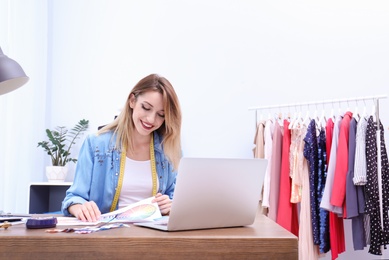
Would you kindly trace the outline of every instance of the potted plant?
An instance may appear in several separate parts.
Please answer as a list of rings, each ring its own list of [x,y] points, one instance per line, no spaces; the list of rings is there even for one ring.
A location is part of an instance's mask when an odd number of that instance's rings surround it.
[[[70,157],[71,153],[71,148],[85,131],[89,128],[89,120],[82,119],[71,129],[68,131],[66,127],[62,126],[56,127],[55,130],[46,129],[46,133],[49,141],[44,141],[38,142],[38,147],[42,147],[47,153],[51,158],[52,166],[46,166],[46,174],[49,182],[62,182],[66,178],[67,172],[67,168],[66,166],[68,162],[77,162],[77,159]]]

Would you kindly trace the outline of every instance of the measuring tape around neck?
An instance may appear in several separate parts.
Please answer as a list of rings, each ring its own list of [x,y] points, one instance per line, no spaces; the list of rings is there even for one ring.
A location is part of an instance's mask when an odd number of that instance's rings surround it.
[[[156,164],[154,146],[154,141],[153,134],[151,135],[150,150],[150,159],[151,163],[152,181],[152,196],[155,196],[157,193],[157,177]]]
[[[118,183],[115,194],[110,210],[111,212],[115,210],[118,202],[123,182],[125,166],[126,156],[126,146],[123,146],[120,162],[120,170]],[[155,158],[154,145],[154,141],[153,134],[151,134],[150,149],[150,158],[152,177],[152,196],[155,196],[157,193],[157,175]]]

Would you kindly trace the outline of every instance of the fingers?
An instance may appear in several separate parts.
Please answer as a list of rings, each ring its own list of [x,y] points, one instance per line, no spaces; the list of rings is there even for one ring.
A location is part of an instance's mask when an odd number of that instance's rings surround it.
[[[99,209],[94,201],[90,201],[83,204],[81,208],[80,215],[79,219],[90,222],[93,222],[97,221],[101,214]],[[83,218],[85,219],[82,219]]]
[[[94,201],[89,201],[91,202],[85,202],[83,205],[79,204],[73,205],[71,210],[74,216],[83,221],[91,222],[95,222],[96,221],[100,218],[101,214],[100,210],[99,209]]]
[[[158,193],[153,201],[157,203],[160,209],[162,215],[166,215],[170,212],[171,206],[172,201],[170,200],[169,196]]]
[[[168,215],[170,213],[171,207],[171,202],[168,204],[167,204],[160,206],[159,207],[162,215]]]

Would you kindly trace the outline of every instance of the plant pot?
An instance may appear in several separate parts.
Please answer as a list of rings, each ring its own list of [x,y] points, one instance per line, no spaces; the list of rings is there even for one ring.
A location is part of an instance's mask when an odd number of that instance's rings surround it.
[[[68,172],[68,168],[65,166],[46,166],[46,175],[49,183],[50,182],[64,182]]]

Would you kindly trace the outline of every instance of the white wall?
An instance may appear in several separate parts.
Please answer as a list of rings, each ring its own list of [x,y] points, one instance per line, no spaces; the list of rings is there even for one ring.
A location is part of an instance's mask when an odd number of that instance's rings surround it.
[[[46,156],[36,148],[38,142],[44,135],[43,129],[47,126],[45,113],[47,109],[46,105],[47,57],[47,36],[47,1],[43,0],[28,1],[16,0],[12,1],[0,0],[0,46],[5,54],[19,63],[30,78],[29,82],[24,86],[10,93],[0,96],[0,210],[23,213],[27,211],[27,191],[29,183],[33,181],[44,180],[45,176],[43,169],[45,162],[43,161]]]
[[[51,120],[52,125],[71,124],[84,117],[91,120],[92,128],[110,121],[115,113],[120,109],[133,85],[142,77],[150,73],[157,72],[167,77],[173,84],[179,95],[184,113],[183,136],[184,152],[186,156],[251,157],[251,152],[254,127],[254,111],[247,111],[250,106],[265,105],[381,94],[387,94],[388,80],[388,63],[389,19],[387,15],[389,4],[384,1],[371,3],[351,1],[316,3],[309,1],[216,1],[75,1],[56,1],[52,3],[52,81],[50,86],[52,91]],[[383,113],[389,107],[386,99],[381,106]],[[368,103],[369,111],[372,103]]]
[[[29,154],[30,158],[27,162],[32,168],[28,172],[15,170],[13,164],[19,165],[18,156],[7,157],[8,169],[0,168],[2,176],[17,173],[30,181],[45,181],[44,166],[50,162],[35,145],[44,137],[44,129],[62,125],[71,127],[82,118],[90,120],[93,131],[100,125],[108,123],[122,106],[130,90],[139,79],[151,73],[160,73],[171,81],[179,96],[183,111],[183,148],[185,156],[212,157],[252,157],[254,130],[254,112],[247,109],[253,106],[388,94],[389,78],[389,1],[262,1],[246,0],[236,1],[206,0],[190,1],[168,0],[163,1],[93,0],[61,0],[55,1],[41,1],[43,9],[34,11],[46,17],[48,23],[34,29],[40,31],[46,29],[48,38],[43,37],[25,36],[23,44],[30,45],[36,41],[47,47],[47,79],[43,96],[47,95],[47,110],[41,103],[42,96],[34,97],[40,101],[33,104],[42,107],[29,115],[29,121],[19,121],[18,129],[31,129],[35,134],[28,143],[21,143],[17,150]],[[15,205],[0,200],[0,208],[12,211],[26,211],[26,201],[19,199]],[[380,102],[381,118],[386,130],[389,124],[389,99]],[[40,57],[32,53],[25,53],[19,45],[14,58],[23,59],[17,53],[23,53],[37,66],[41,66]],[[3,111],[2,118],[15,113],[22,114],[26,107],[6,105],[7,111]],[[30,95],[29,88],[36,90],[43,87],[35,82],[31,82],[18,91],[18,95]],[[371,255],[359,253],[347,253],[338,258],[370,259]],[[37,19],[26,14],[26,18],[18,17],[16,33],[23,31],[21,24]],[[8,141],[19,144],[17,136],[11,131],[6,131]],[[27,71],[32,80],[41,76],[31,67]],[[342,105],[343,110],[347,107],[364,106],[362,102]],[[15,0],[16,10],[21,11],[23,0]],[[22,199],[26,197],[27,188],[19,189]],[[0,98],[0,103],[10,100],[9,96]],[[366,102],[370,112],[372,103]],[[326,106],[326,111],[330,112],[331,106]],[[309,110],[323,109],[319,106]],[[353,250],[350,243],[347,250]],[[275,111],[265,111],[266,115]],[[31,124],[36,118],[38,123]]]

